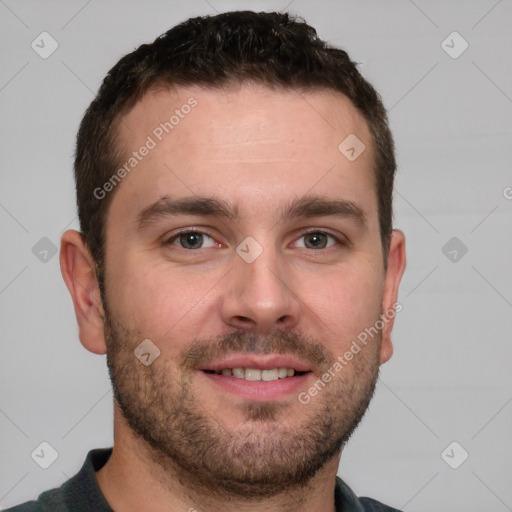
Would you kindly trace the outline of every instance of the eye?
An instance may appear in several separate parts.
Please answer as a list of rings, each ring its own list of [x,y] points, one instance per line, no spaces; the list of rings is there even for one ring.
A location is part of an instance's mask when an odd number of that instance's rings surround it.
[[[299,240],[304,239],[306,240],[305,244],[301,247],[312,249],[323,249],[331,247],[337,244],[344,245],[342,241],[338,238],[331,234],[323,231],[308,231],[310,232],[303,233],[299,239]],[[328,245],[328,238],[332,239],[335,242],[330,245]]]
[[[210,236],[204,232],[198,230],[188,229],[180,232],[172,236],[164,242],[164,245],[171,245],[176,246],[180,249],[191,250],[196,250],[211,247],[217,247],[222,246]],[[346,245],[341,239],[327,232],[318,230],[303,233],[298,240],[306,239],[303,245],[296,245],[299,247],[309,249],[326,249],[336,245]]]
[[[178,245],[179,248],[184,249],[195,250],[220,245],[211,237],[202,231],[190,230],[182,231],[175,235],[174,235],[165,242],[165,245]],[[208,245],[203,245],[204,241],[209,239]],[[173,243],[176,241],[178,244]]]

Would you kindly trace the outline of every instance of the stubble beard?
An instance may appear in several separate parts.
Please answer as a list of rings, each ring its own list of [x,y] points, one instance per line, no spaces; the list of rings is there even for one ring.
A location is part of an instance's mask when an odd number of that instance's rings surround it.
[[[230,430],[221,422],[223,410],[213,410],[198,400],[194,393],[194,372],[190,369],[199,359],[233,352],[270,353],[292,353],[315,363],[321,370],[318,379],[336,360],[322,345],[286,331],[276,331],[272,337],[258,337],[247,331],[231,333],[214,343],[197,339],[181,358],[181,365],[172,367],[163,354],[147,367],[135,357],[133,350],[143,339],[109,314],[105,307],[105,336],[107,343],[107,364],[116,402],[133,433],[146,449],[146,456],[160,467],[165,475],[192,489],[199,489],[220,499],[264,499],[298,488],[305,488],[317,472],[328,462],[338,455],[363,417],[373,396],[379,372],[378,350],[380,338],[373,341],[375,347],[365,348],[367,354],[359,354],[328,384],[306,405],[293,405],[294,426],[290,427],[290,410],[277,402],[244,402],[240,409],[243,418],[235,430]]]

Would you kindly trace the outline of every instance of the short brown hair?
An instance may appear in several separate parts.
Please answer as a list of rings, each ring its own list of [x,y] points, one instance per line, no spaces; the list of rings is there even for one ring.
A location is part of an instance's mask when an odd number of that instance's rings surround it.
[[[106,214],[115,191],[110,192],[104,199],[98,199],[93,191],[105,184],[122,164],[122,149],[116,142],[118,122],[146,92],[160,86],[201,85],[207,87],[221,87],[234,83],[254,82],[274,87],[302,90],[331,89],[340,92],[349,98],[368,123],[375,152],[374,172],[377,191],[379,222],[385,268],[392,229],[392,204],[393,184],[396,167],[393,139],[388,125],[387,114],[378,93],[361,75],[345,51],[331,46],[317,37],[316,30],[302,19],[285,13],[271,12],[234,11],[216,15],[191,18],[172,28],[149,44],[144,44],[120,59],[107,74],[95,98],[87,110],[78,130],[74,167],[78,212],[82,239],[89,249],[96,263],[100,289],[103,290],[103,281]]]

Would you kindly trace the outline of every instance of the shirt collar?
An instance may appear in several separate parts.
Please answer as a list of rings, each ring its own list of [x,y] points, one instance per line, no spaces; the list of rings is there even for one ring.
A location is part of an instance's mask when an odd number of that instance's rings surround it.
[[[75,512],[87,512],[91,510],[98,512],[114,512],[103,495],[95,474],[95,472],[102,468],[111,456],[113,447],[90,450],[80,470],[77,474],[62,485],[63,496],[68,507]],[[336,512],[365,512],[363,507],[359,500],[352,490],[341,478],[337,476],[334,495],[335,499],[335,508]]]

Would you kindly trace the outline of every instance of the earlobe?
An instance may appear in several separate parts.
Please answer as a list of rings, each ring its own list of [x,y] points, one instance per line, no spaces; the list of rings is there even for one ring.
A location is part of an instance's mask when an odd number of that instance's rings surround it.
[[[392,341],[390,336],[384,338],[384,336],[383,335],[380,353],[380,365],[384,364],[386,362],[392,357],[394,348],[393,347]]]
[[[79,232],[75,230],[68,230],[61,236],[60,261],[61,272],[72,299],[79,329],[79,337],[82,344],[87,350],[97,354],[106,354],[106,345],[104,337],[104,314],[95,269],[95,263]]]
[[[382,339],[380,355],[380,364],[387,362],[391,357],[393,353],[393,347],[391,339],[391,333],[393,326],[395,317],[402,308],[398,301],[398,291],[400,282],[406,267],[405,236],[402,231],[396,229],[392,231],[388,260],[388,265],[385,277],[382,301],[382,319],[383,323],[382,332]]]

